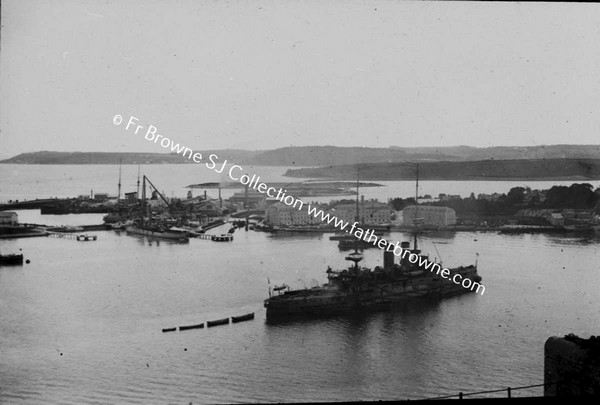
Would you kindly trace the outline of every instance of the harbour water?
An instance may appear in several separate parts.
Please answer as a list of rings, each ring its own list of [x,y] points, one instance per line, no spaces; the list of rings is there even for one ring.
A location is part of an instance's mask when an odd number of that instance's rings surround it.
[[[262,303],[268,296],[268,286],[285,282],[296,288],[325,282],[325,268],[346,266],[344,255],[326,235],[288,235],[238,231],[230,244],[194,239],[184,244],[150,240],[111,231],[97,232],[98,241],[88,242],[48,238],[5,239],[0,241],[1,253],[21,251],[31,262],[20,267],[0,267],[0,403],[207,403],[419,399],[451,394],[543,383],[543,344],[549,336],[573,333],[585,338],[600,332],[600,240],[585,237],[483,233],[430,234],[421,239],[421,248],[433,257],[440,256],[447,267],[474,263],[478,252],[479,273],[486,288],[485,295],[468,294],[438,302],[421,302],[391,311],[356,317],[342,317],[267,325]],[[103,193],[116,189],[116,166],[0,166],[0,199],[70,196],[96,190]],[[214,180],[210,171],[187,165],[156,165],[142,169],[169,195],[172,188]],[[504,192],[520,183],[440,182],[434,186],[424,183],[422,193]],[[103,215],[41,216],[38,211],[21,211],[21,221],[54,224],[97,224]],[[192,324],[256,311],[254,321],[206,329],[161,333],[162,328]],[[413,195],[408,181],[386,187],[388,197]],[[365,251],[365,266],[381,265],[381,253],[372,249]],[[285,168],[262,168],[270,181],[281,181]],[[513,396],[542,394],[541,388],[515,392]],[[128,167],[131,177],[128,187],[134,186],[137,167]],[[407,240],[409,235],[393,233],[390,240]]]
[[[32,165],[0,164],[0,203],[10,200],[18,200],[56,197],[60,198],[75,197],[79,195],[89,195],[92,190],[96,193],[108,193],[116,197],[119,168],[118,165]],[[227,173],[227,168],[221,175],[201,164],[162,165],[140,165],[141,174],[146,174],[161,191],[167,196],[185,197],[188,190],[185,186],[207,182],[232,182]],[[513,187],[520,186],[535,189],[547,189],[554,185],[569,185],[578,181],[420,181],[419,195],[431,194],[434,198],[440,193],[459,195],[466,198],[472,193],[506,193]],[[360,191],[367,199],[377,198],[381,201],[397,197],[407,198],[414,196],[414,181],[372,181],[385,186],[364,188]],[[288,167],[247,166],[243,164],[244,171],[251,176],[255,174],[265,182],[295,182],[304,180],[283,176]],[[136,191],[138,165],[122,165],[122,192]],[[222,189],[222,195],[225,199],[240,190]],[[350,198],[346,197],[317,197],[314,201],[328,201],[334,198]],[[217,190],[208,190],[209,195],[215,198],[219,195]],[[201,192],[194,189],[194,196]],[[599,182],[593,182],[596,187]]]

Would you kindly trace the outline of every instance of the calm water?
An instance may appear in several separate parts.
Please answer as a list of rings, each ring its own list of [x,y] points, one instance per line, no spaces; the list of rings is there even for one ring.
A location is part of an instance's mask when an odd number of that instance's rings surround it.
[[[432,235],[421,240],[422,249],[442,258],[446,266],[472,263],[479,252],[479,270],[487,289],[483,296],[470,294],[438,302],[422,302],[393,311],[355,318],[351,317],[265,325],[262,302],[268,295],[267,278],[273,284],[286,282],[297,288],[324,282],[326,266],[344,267],[344,255],[327,236],[277,236],[254,232],[237,232],[232,244],[193,240],[186,244],[153,241],[110,231],[97,233],[98,241],[85,243],[51,238],[0,240],[1,252],[22,251],[31,262],[20,267],[0,267],[0,403],[179,403],[329,401],[423,398],[543,382],[543,344],[549,336],[574,333],[587,337],[600,331],[600,240],[536,235],[500,235],[493,233],[458,233],[454,235]],[[14,198],[15,189],[26,195],[75,195],[92,186],[107,192],[114,181],[115,167],[96,166],[97,178],[90,167],[1,166],[2,198]],[[155,184],[191,183],[211,180],[207,170],[185,175],[192,166],[171,166],[149,175]],[[254,321],[207,329],[162,333],[161,328],[197,323],[252,311],[258,315]],[[21,220],[58,224],[98,223],[102,215],[42,216],[36,211],[19,212]],[[454,189],[481,192],[504,191],[481,183],[454,183]],[[367,250],[365,264],[373,267],[383,261],[376,250]],[[284,170],[268,168],[275,181]],[[538,395],[542,390],[533,389],[516,395]],[[408,236],[395,232],[390,239],[404,240]],[[401,190],[410,185],[401,183],[389,187]],[[63,172],[74,179],[61,181]],[[12,169],[21,171],[17,178],[11,174]],[[504,187],[512,187],[506,183],[491,183]]]
[[[111,165],[18,165],[0,164],[0,201],[58,197],[75,197],[79,195],[89,195],[92,190],[96,193],[108,193],[113,196],[117,195],[118,189],[119,167]],[[185,197],[188,190],[186,186],[205,182],[232,181],[226,174],[227,168],[222,175],[208,169],[205,165],[182,164],[178,165],[141,165],[141,171],[167,196]],[[571,185],[572,181],[553,182],[549,181],[420,181],[419,195],[429,194],[435,197],[440,193],[457,194],[467,198],[471,193],[506,193],[514,186],[528,186],[534,189],[547,189],[554,185]],[[367,198],[376,198],[386,202],[388,198],[403,197],[413,197],[415,192],[415,183],[411,181],[376,181],[385,187],[362,188],[361,193]],[[256,174],[265,182],[293,182],[302,180],[283,176],[288,168],[282,167],[266,167],[242,166],[249,175]],[[122,165],[122,193],[136,191],[138,165]],[[222,190],[222,195],[225,199],[241,189],[241,185],[239,190],[227,189]],[[208,190],[208,195],[214,198],[218,197],[218,190]],[[315,200],[328,201],[334,197],[323,197]],[[192,191],[196,196],[203,191],[197,189]],[[594,181],[594,187],[600,187],[600,182]]]

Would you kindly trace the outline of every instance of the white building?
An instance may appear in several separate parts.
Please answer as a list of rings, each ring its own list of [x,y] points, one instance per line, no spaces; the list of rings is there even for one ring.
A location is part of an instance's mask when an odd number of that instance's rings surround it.
[[[18,214],[14,212],[8,211],[0,211],[0,225],[9,226],[14,226],[18,225]]]
[[[272,226],[292,226],[315,225],[320,225],[322,222],[309,213],[307,209],[307,204],[303,205],[301,211],[297,207],[289,206],[281,202],[277,202],[266,207],[265,212],[265,223]]]
[[[403,220],[405,225],[412,225],[415,218],[422,218],[423,225],[436,226],[456,225],[456,217],[454,209],[448,207],[430,206],[416,206],[414,205],[405,207],[403,211]]]
[[[366,201],[362,200],[358,207],[358,221],[362,224],[388,224],[392,222],[394,212],[393,208],[387,204],[379,202],[375,200]],[[340,204],[330,211],[331,214],[349,223],[356,221],[357,211],[356,204]]]

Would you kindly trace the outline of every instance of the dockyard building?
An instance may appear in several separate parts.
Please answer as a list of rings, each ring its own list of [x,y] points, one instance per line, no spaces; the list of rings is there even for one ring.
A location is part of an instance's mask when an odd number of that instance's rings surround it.
[[[316,225],[320,225],[323,223],[311,214],[308,213],[307,204],[303,204],[302,209],[295,208],[280,202],[266,206],[265,213],[265,218],[264,222],[268,225],[273,226],[297,226]]]
[[[426,226],[444,226],[456,224],[456,219],[455,210],[449,207],[429,206],[418,206],[412,205],[404,208],[403,213],[403,220],[405,225],[413,224],[415,218],[422,218],[422,224]]]
[[[387,204],[374,200],[365,201],[364,197],[358,207],[358,221],[362,224],[388,224],[392,222],[394,211],[392,207]],[[331,214],[340,219],[350,223],[356,222],[357,210],[356,204],[340,204],[331,210]]]
[[[229,198],[229,201],[234,204],[242,204],[242,206],[252,209],[261,209],[265,208],[266,204],[266,196],[262,193],[255,191],[251,191],[249,190],[246,197],[246,191],[239,192],[235,192],[232,197]]]

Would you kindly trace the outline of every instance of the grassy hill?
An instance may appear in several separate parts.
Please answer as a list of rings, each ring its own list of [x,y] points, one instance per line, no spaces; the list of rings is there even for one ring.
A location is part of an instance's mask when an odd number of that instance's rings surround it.
[[[419,163],[419,178],[425,180],[511,180],[515,179],[558,180],[591,180],[600,179],[600,159],[522,159],[520,160],[495,160],[456,162],[431,162]],[[288,170],[285,175],[289,177],[306,178],[325,178],[343,180],[356,179],[360,165],[360,180],[414,180],[416,176],[416,167],[415,163],[402,162],[404,163],[381,163],[334,166],[315,168],[293,169]]]

